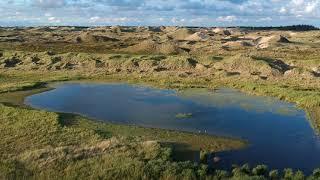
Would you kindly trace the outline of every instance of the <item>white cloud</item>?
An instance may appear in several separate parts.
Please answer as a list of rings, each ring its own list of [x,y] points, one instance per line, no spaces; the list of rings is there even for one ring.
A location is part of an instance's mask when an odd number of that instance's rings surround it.
[[[61,23],[61,20],[55,17],[49,17],[48,20],[50,23]]]
[[[106,17],[94,16],[88,19],[89,23],[94,24],[106,24],[110,23],[115,24],[122,24],[128,22],[137,22],[141,21],[137,18],[123,17]]]
[[[312,13],[316,8],[318,4],[318,2],[311,2],[307,4],[305,8],[305,12],[308,13]]]
[[[98,16],[93,16],[95,17],[92,17],[88,20],[92,23],[99,21],[101,18]]]
[[[181,23],[185,22],[185,19],[181,18],[183,19],[181,19],[174,17],[171,19],[172,24],[173,23]]]
[[[266,25],[262,22],[264,21],[271,25],[277,25],[298,24],[303,23],[316,25],[320,26],[320,0],[14,0],[14,3],[7,4],[7,0],[0,0],[0,20],[2,24],[15,24],[9,17],[14,17],[19,20],[22,24],[26,24],[33,22],[46,25],[50,22],[48,18],[56,16],[56,23],[59,19],[61,24],[78,25],[107,24],[136,25],[185,25],[210,26],[230,24],[235,25],[257,25],[261,26]],[[41,19],[38,21],[34,21],[34,19]],[[21,14],[16,14],[16,12],[21,12]]]
[[[236,16],[232,15],[228,16],[221,16],[216,19],[218,22],[232,22],[237,20],[238,18]]]
[[[284,5],[279,11],[280,14],[286,14],[297,17],[298,18],[306,17],[309,18],[313,18],[318,19],[320,15],[320,11],[317,9],[320,9],[320,0],[291,0],[290,3]]]
[[[270,17],[266,17],[264,18],[260,18],[256,21],[260,22],[266,21],[270,21],[274,20]]]
[[[281,10],[280,8],[279,13],[283,14],[287,13],[287,9],[285,7],[281,7]]]
[[[292,0],[292,4],[295,6],[299,6],[303,4],[304,2],[304,0]]]

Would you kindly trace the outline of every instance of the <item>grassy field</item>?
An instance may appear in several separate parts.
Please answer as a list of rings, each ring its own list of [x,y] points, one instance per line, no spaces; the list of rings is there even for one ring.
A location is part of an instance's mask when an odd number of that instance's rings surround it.
[[[157,174],[152,173],[148,176],[148,168],[157,173],[168,173],[169,176],[178,175],[177,172],[164,172],[166,166],[178,166],[173,168],[180,168],[180,164],[188,168],[184,168],[180,170],[193,172],[195,177],[199,175],[194,170],[202,167],[189,162],[179,163],[173,161],[174,146],[178,145],[182,145],[188,149],[206,149],[210,151],[219,151],[234,148],[239,148],[245,146],[241,141],[203,135],[178,132],[165,130],[144,128],[96,122],[81,117],[68,114],[61,114],[0,105],[1,120],[1,124],[0,128],[1,132],[0,152],[1,156],[0,173],[3,178],[20,178],[24,177],[47,178],[63,178],[61,177],[74,178],[96,177],[110,178],[116,175],[122,178],[131,177],[140,178],[144,176],[149,177],[154,176]],[[153,163],[158,164],[160,167],[150,165]]]
[[[206,152],[215,152],[224,150],[244,147],[245,143],[234,139],[156,129],[151,129],[132,126],[118,125],[89,120],[85,118],[68,114],[63,114],[33,110],[23,105],[23,97],[48,90],[51,83],[66,81],[119,82],[148,85],[156,87],[180,90],[186,88],[205,88],[214,89],[220,87],[228,87],[237,89],[250,94],[276,97],[282,100],[295,103],[306,110],[312,125],[315,129],[319,129],[319,115],[320,99],[319,84],[314,81],[287,80],[283,79],[272,81],[255,80],[236,76],[219,77],[211,75],[203,76],[182,76],[172,73],[150,73],[145,74],[136,72],[128,73],[108,73],[97,71],[88,72],[68,70],[58,71],[35,70],[35,71],[9,70],[0,72],[0,100],[4,105],[0,106],[1,135],[0,152],[1,156],[0,167],[0,179],[77,179],[81,178],[104,179],[130,179],[222,179],[226,178],[243,179],[261,179],[287,177],[284,179],[302,179],[306,177],[300,171],[296,172],[288,169],[283,172],[279,172],[275,170],[269,170],[263,165],[253,168],[247,166],[235,167],[232,172],[228,172],[209,169],[206,164],[196,164],[185,161],[177,161],[182,149],[191,153],[202,148],[201,158],[206,158]],[[316,170],[310,179],[320,178],[320,171]],[[119,55],[107,55],[117,59]],[[158,56],[151,56],[156,59],[164,57]],[[120,55],[121,59],[126,55]]]
[[[278,99],[294,103],[299,107],[305,110],[309,115],[310,120],[313,127],[318,130],[319,126],[320,93],[319,88],[319,83],[308,83],[304,86],[294,81],[282,80],[270,82],[271,81],[257,81],[235,77],[223,78],[207,77],[203,78],[193,77],[179,77],[171,75],[156,75],[148,74],[148,75],[120,73],[110,74],[101,73],[91,74],[84,74],[80,71],[48,72],[36,72],[29,71],[23,72],[19,71],[0,72],[0,92],[6,96],[0,94],[0,100],[3,102],[9,101],[14,104],[23,104],[21,103],[15,103],[11,101],[22,101],[24,99],[16,100],[16,99],[25,95],[29,95],[27,90],[36,89],[39,91],[46,90],[46,85],[51,83],[65,81],[78,81],[101,82],[122,82],[135,84],[139,84],[161,88],[180,90],[187,88],[203,88],[214,89],[220,87],[227,87],[237,89],[246,93],[255,95],[276,97]]]
[[[25,73],[1,73],[1,88],[0,101],[12,107],[1,105],[1,140],[0,145],[1,162],[0,167],[1,177],[5,179],[28,178],[45,178],[54,179],[61,178],[72,179],[89,177],[107,179],[113,177],[122,178],[149,179],[161,177],[163,179],[175,178],[179,179],[210,178],[214,179],[218,177],[265,178],[272,176],[283,176],[302,177],[301,172],[294,172],[287,170],[284,174],[277,171],[258,173],[253,169],[243,171],[243,167],[235,167],[233,172],[217,171],[209,171],[205,164],[198,165],[191,162],[177,161],[181,149],[192,152],[196,149],[202,149],[204,153],[244,147],[244,143],[240,141],[211,136],[178,132],[165,130],[144,128],[133,126],[118,125],[93,121],[77,116],[69,114],[60,114],[29,109],[23,106],[23,97],[47,90],[46,84],[62,81],[82,80],[103,82],[122,81],[130,83],[142,83],[163,88],[179,89],[196,87],[215,88],[221,86],[237,88],[246,92],[261,95],[269,95],[293,102],[302,102],[300,107],[316,107],[317,99],[317,90],[307,90],[291,87],[281,87],[281,85],[272,84],[246,83],[234,80],[222,81],[213,81],[178,78],[159,79],[159,77],[139,77],[124,75],[113,75],[89,77],[82,76],[75,72],[62,75],[58,73],[43,74],[27,72]],[[314,110],[309,117],[316,117],[318,111]],[[316,177],[318,171],[314,171]]]
[[[142,128],[134,126],[124,126],[93,121],[77,116],[69,114],[62,114],[0,105],[1,120],[0,149],[0,179],[7,179],[105,179],[220,179],[276,179],[280,178],[289,179],[303,179],[307,177],[300,171],[294,171],[286,168],[282,173],[277,170],[269,170],[266,166],[262,165],[252,168],[247,165],[235,166],[231,172],[210,169],[206,164],[196,164],[189,161],[176,161],[175,156],[175,147],[180,146],[187,149],[203,148],[203,153],[210,151],[219,151],[224,149],[243,147],[243,143],[239,141],[210,136],[155,129]],[[316,169],[309,179],[315,179],[320,178],[320,170]],[[205,153],[202,157],[201,162],[207,162]]]
[[[207,165],[199,165],[185,161],[178,162],[179,153],[203,149],[207,152],[215,152],[224,150],[244,147],[245,143],[239,140],[230,139],[199,134],[195,134],[165,130],[112,124],[89,120],[79,116],[34,110],[28,108],[23,105],[23,97],[50,89],[44,87],[45,83],[67,80],[64,76],[52,74],[41,77],[48,77],[38,81],[40,76],[33,74],[26,74],[22,76],[2,74],[0,101],[6,105],[0,105],[1,122],[0,133],[0,179],[27,179],[31,178],[40,179],[75,179],[79,178],[106,179],[114,178],[125,179],[131,178],[138,179],[155,179],[159,177],[166,179],[172,177],[181,179],[188,178],[192,179],[207,176]],[[79,78],[75,75],[71,80]]]

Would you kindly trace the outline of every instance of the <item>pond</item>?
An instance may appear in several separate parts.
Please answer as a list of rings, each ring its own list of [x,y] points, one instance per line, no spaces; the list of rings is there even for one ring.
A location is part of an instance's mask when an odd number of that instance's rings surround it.
[[[267,97],[252,96],[230,89],[223,89],[212,91],[204,89],[193,89],[180,91],[156,89],[148,87],[123,84],[73,83],[57,85],[56,89],[27,97],[24,103],[35,108],[58,112],[74,113],[79,114],[95,119],[104,120],[110,122],[169,129],[231,137],[241,138],[249,141],[250,145],[246,149],[216,153],[221,159],[220,168],[229,168],[233,164],[240,164],[249,163],[250,165],[265,164],[272,168],[282,169],[289,167],[295,169],[300,169],[307,173],[320,166],[320,139],[311,126],[306,114],[303,110],[296,108],[295,105]]]

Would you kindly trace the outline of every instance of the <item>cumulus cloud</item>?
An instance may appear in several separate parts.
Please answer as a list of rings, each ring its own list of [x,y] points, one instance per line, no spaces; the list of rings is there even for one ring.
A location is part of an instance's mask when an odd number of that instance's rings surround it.
[[[260,22],[266,21],[270,21],[274,20],[270,17],[263,17],[265,18],[260,18],[256,21]]]
[[[222,22],[232,22],[237,20],[237,17],[232,15],[230,16],[221,16],[216,19],[217,21]]]
[[[224,24],[243,25],[263,25],[267,22],[272,25],[300,24],[301,23],[312,24],[320,26],[319,17],[320,19],[320,0],[225,0],[4,0],[0,2],[0,17],[2,24],[9,24],[13,21],[7,17],[16,17],[15,12],[21,12],[20,19],[20,23],[26,19],[26,24],[35,19],[39,19],[34,23],[43,24],[49,23],[48,17],[55,17],[54,23],[66,23],[72,25],[76,23],[80,25],[86,25],[95,23],[104,24],[110,23],[110,25],[118,24],[137,25],[179,25],[212,26]],[[303,17],[305,21],[300,21]]]
[[[279,11],[279,13],[283,14],[287,13],[287,9],[285,7],[281,7]]]
[[[94,16],[95,17],[90,17],[88,22],[91,24],[96,25],[107,25],[111,23],[112,24],[122,25],[123,24],[127,22],[139,22],[139,19],[135,18],[125,17],[116,17],[112,18],[108,17],[104,17]]]
[[[315,11],[314,10],[317,8],[318,2],[311,2],[307,4],[305,8],[305,12],[307,13],[311,13]]]
[[[61,19],[54,17],[49,17],[48,20],[50,23],[61,23]]]

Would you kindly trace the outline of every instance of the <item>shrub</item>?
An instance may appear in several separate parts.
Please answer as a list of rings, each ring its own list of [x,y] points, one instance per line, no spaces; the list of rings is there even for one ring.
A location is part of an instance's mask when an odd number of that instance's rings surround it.
[[[218,56],[214,56],[213,55],[212,60],[216,61],[220,61],[223,60],[223,57]]]
[[[243,177],[245,174],[242,172],[240,167],[237,167],[232,170],[232,175],[235,177]]]
[[[293,179],[294,174],[292,169],[289,168],[285,168],[287,169],[284,169],[284,179],[290,180]]]
[[[166,59],[167,57],[163,55],[159,55],[155,56],[152,56],[151,55],[150,60],[160,61]]]
[[[208,166],[203,164],[201,164],[197,171],[197,175],[202,179],[206,177],[208,169]]]
[[[221,170],[216,170],[214,174],[217,179],[227,179],[229,177],[229,173],[227,171]]]
[[[296,180],[304,180],[305,178],[305,176],[303,172],[299,170],[299,171],[296,172],[293,179]]]
[[[255,175],[261,176],[262,175],[266,175],[267,171],[267,169],[268,169],[266,165],[260,165],[256,166],[254,169],[253,167],[252,173]]]
[[[165,161],[171,160],[173,151],[172,148],[162,148],[161,157],[159,158]]]
[[[182,176],[183,177],[180,179],[190,180],[188,179],[192,180],[197,179],[196,175],[193,169],[183,169],[181,174]]]
[[[314,170],[312,174],[313,178],[315,178],[318,179],[316,178],[320,179],[320,168],[318,168]]]
[[[249,175],[251,171],[249,164],[243,164],[245,165],[241,166],[241,172],[242,172]]]
[[[110,59],[119,59],[123,57],[120,55],[113,55],[108,58]]]
[[[278,179],[279,178],[279,174],[278,170],[273,170],[269,172],[269,175],[270,179]]]
[[[206,164],[207,164],[209,153],[210,155],[210,152],[206,150],[201,150],[200,153],[200,162]]]

